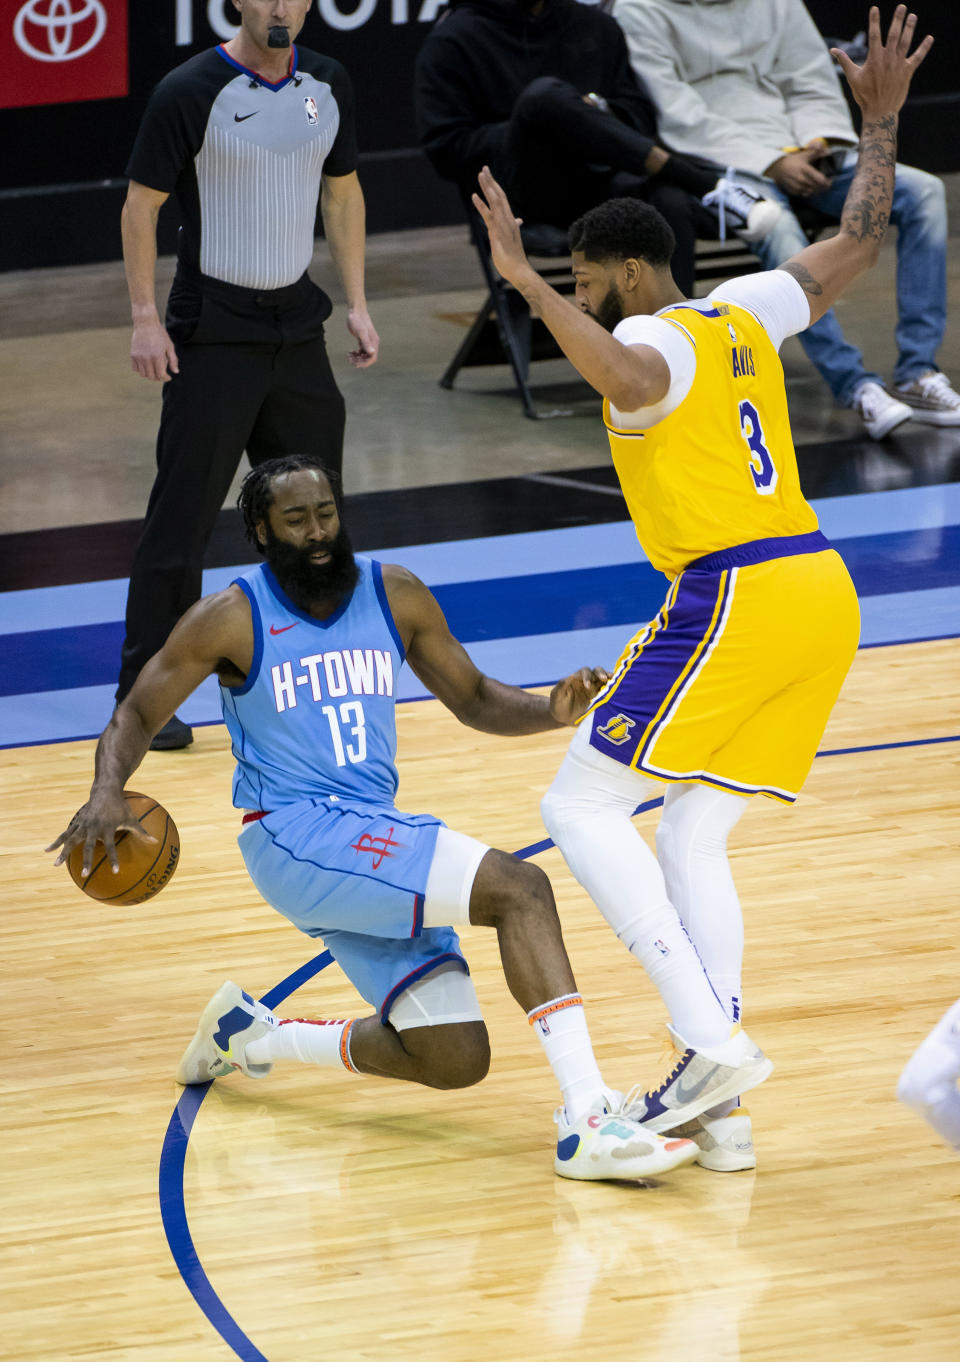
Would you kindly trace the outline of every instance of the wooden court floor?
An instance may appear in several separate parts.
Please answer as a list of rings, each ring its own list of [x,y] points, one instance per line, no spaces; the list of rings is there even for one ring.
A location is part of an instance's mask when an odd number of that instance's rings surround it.
[[[205,1000],[226,977],[261,995],[320,950],[259,901],[242,870],[228,796],[231,762],[224,728],[203,728],[188,753],[150,754],[131,785],[164,801],[180,823],[183,856],[175,879],[155,901],[135,909],[93,905],[42,854],[90,785],[92,742],[0,752],[6,799],[0,844],[4,1026],[0,1356],[13,1362],[224,1362],[239,1355],[284,1362],[550,1362],[554,1359],[630,1358],[632,1362],[955,1362],[960,1356],[960,1161],[893,1098],[897,1075],[912,1051],[960,990],[957,824],[958,758],[960,726],[960,644],[948,640],[860,652],[801,801],[792,811],[759,799],[736,831],[732,851],[747,924],[746,1005],[749,1027],[778,1067],[751,1099],[760,1168],[730,1176],[692,1167],[645,1186],[573,1184],[552,1174],[554,1084],[535,1039],[506,992],[490,935],[472,929],[463,935],[495,1049],[491,1076],[475,1089],[447,1094],[288,1064],[257,1084],[240,1078],[215,1083],[198,1111],[186,1154],[184,1204],[197,1255],[215,1296],[253,1352],[227,1344],[191,1298],[164,1237],[157,1189],[161,1146],[180,1091],[171,1074]],[[400,808],[433,810],[454,826],[512,851],[544,840],[537,804],[562,755],[565,734],[508,741],[465,731],[434,702],[400,707]],[[550,849],[538,857],[552,879],[604,1075],[618,1087],[659,1078],[663,1019],[657,997]],[[293,994],[282,1015],[354,1016],[357,999],[334,966]]]

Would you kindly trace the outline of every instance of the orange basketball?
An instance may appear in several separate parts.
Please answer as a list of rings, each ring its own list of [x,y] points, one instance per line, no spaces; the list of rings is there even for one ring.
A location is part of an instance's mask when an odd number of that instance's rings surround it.
[[[72,879],[82,891],[97,901],[121,905],[139,905],[154,896],[169,882],[177,867],[180,848],[179,833],[172,817],[157,801],[143,794],[125,791],[125,798],[142,828],[156,838],[156,842],[143,842],[125,830],[119,831],[115,839],[120,871],[114,875],[103,843],[97,842],[90,874],[82,878],[83,844],[73,847],[66,864]]]

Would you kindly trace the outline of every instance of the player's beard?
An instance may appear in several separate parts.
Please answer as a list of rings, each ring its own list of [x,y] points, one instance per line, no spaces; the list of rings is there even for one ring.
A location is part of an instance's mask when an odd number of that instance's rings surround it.
[[[622,298],[616,285],[612,284],[607,293],[595,311],[591,314],[598,323],[611,333],[623,318],[624,314]]]
[[[267,523],[264,550],[265,558],[282,588],[298,606],[308,611],[311,603],[332,597],[341,598],[348,596],[356,585],[359,574],[351,542],[343,524],[332,543],[321,546],[316,544],[300,547],[289,543],[276,535]],[[326,564],[313,564],[309,556],[321,547],[331,555]]]

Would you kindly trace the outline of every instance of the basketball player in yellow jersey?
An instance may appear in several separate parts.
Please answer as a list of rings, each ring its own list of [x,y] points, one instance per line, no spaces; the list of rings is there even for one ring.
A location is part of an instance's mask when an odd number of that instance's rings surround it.
[[[681,1130],[697,1140],[701,1164],[724,1172],[756,1166],[749,1117],[735,1100],[773,1067],[739,1027],[743,919],[727,860],[727,837],[755,793],[788,803],[797,797],[858,644],[859,614],[852,582],[800,491],[778,350],[784,338],[813,324],[877,257],[892,203],[898,110],[933,39],[926,37],[910,55],[917,19],[899,4],[884,42],[877,7],[870,9],[868,55],[862,67],[834,51],[863,114],[858,166],[835,238],[813,244],[775,270],[717,286],[707,300],[687,301],[670,274],[671,232],[656,212],[637,200],[616,199],[584,215],[570,231],[577,306],[557,294],[528,264],[508,201],[486,169],[473,200],[488,229],[494,263],[541,317],[579,371],[600,393],[614,461],[641,546],[671,581],[660,613],[628,642],[611,677],[580,722],[564,762],[542,804],[545,825],[577,878],[658,988],[669,1012],[677,1062],[659,1087],[628,1095],[623,1111],[656,1131]],[[655,858],[629,820],[638,803],[664,794]]]

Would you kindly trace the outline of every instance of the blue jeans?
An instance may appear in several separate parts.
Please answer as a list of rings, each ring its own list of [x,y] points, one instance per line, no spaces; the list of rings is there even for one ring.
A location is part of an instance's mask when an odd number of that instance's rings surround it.
[[[893,383],[904,384],[937,367],[935,360],[946,326],[946,253],[947,225],[945,191],[940,178],[915,168],[897,164],[891,221],[897,228],[897,321],[895,333],[898,351]],[[845,339],[833,310],[798,336],[806,354],[822,375],[840,406],[850,406],[857,388],[866,380],[882,382],[881,377],[866,370],[859,350]],[[809,243],[780,188],[770,181],[743,173],[739,178],[757,183],[766,197],[779,199],[786,209],[765,239],[751,246],[767,269],[773,269]],[[806,200],[814,207],[839,219],[856,167],[856,153],[851,151],[829,189]]]

